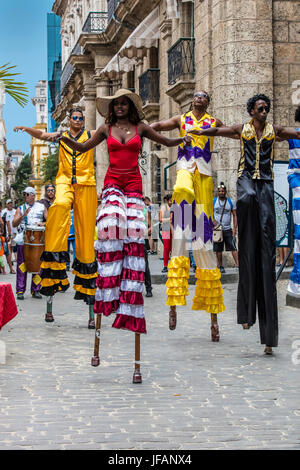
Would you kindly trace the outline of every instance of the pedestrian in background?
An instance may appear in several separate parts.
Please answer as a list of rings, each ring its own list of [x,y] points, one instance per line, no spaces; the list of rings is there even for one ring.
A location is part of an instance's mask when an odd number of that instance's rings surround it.
[[[4,261],[3,259],[4,249],[5,239],[3,235],[4,232],[3,225],[0,225],[0,271],[2,274],[6,274],[5,269]]]
[[[231,251],[236,267],[238,267],[238,255],[236,245],[237,222],[236,205],[227,195],[227,189],[223,182],[221,182],[218,187],[218,196],[213,200],[214,210],[214,217],[215,221],[222,226],[223,241],[213,243],[213,249],[216,254],[219,269],[221,273],[225,273],[222,260],[222,254],[224,250],[224,243],[226,251]],[[233,218],[233,230],[231,227],[231,215]]]
[[[155,222],[156,216],[155,211],[153,205],[151,205],[151,201],[149,197],[146,196],[144,199],[145,204],[150,214],[150,225],[147,227],[150,228],[148,236],[149,244],[149,248],[148,253],[152,255],[157,254],[157,252],[155,244],[157,241],[158,237],[157,232],[157,228]]]
[[[31,187],[27,187],[24,191],[25,203],[21,205],[17,208],[13,222],[13,227],[19,227],[18,233],[16,237],[17,249],[17,273],[16,282],[17,300],[24,300],[24,293],[26,289],[27,277],[27,270],[25,262],[24,249],[24,234],[27,226],[42,226],[47,217],[47,210],[43,204],[35,201],[36,193],[35,189]],[[41,287],[40,282],[40,276],[36,274],[32,274],[31,292],[33,298],[42,299],[40,292]]]
[[[44,204],[48,211],[49,208],[53,203],[55,199],[56,192],[55,185],[50,183],[45,186],[45,197],[39,201],[39,202]]]
[[[163,256],[163,260],[164,266],[161,273],[168,273],[168,264],[169,260],[172,250],[172,242],[171,221],[171,217],[172,195],[168,194],[165,198],[165,202],[161,208],[159,216],[159,220],[161,224],[161,232],[163,243],[164,249]]]
[[[6,202],[6,208],[2,210],[1,214],[2,218],[3,230],[3,235],[5,239],[4,246],[4,253],[6,257],[7,263],[10,269],[10,274],[16,274],[13,268],[12,251],[12,239],[14,239],[16,235],[17,231],[12,225],[12,222],[16,211],[13,207],[12,199],[8,199]]]

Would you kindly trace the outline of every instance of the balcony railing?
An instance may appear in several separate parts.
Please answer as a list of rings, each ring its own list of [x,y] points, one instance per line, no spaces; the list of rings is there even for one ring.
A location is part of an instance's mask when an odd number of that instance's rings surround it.
[[[99,34],[105,31],[107,27],[108,21],[108,12],[90,12],[84,25],[82,29],[82,32],[86,33],[90,33]]]
[[[108,13],[108,24],[109,24],[120,2],[120,0],[109,0],[107,1]]]
[[[61,85],[60,87],[62,95],[65,87],[69,81],[73,74],[75,69],[74,68],[69,62],[67,62],[64,67],[62,71],[61,78]]]
[[[139,78],[139,93],[142,99],[143,105],[144,105],[148,102],[154,103],[158,103],[160,94],[159,91],[159,83],[160,69],[156,68],[150,68],[144,72]]]
[[[168,84],[171,85],[175,84],[177,79],[181,79],[186,80],[194,78],[195,70],[195,61],[194,56],[195,42],[195,38],[181,38],[167,51],[168,55]]]
[[[107,12],[90,12],[83,26],[82,31],[84,33],[92,34],[93,33],[99,34],[104,32],[107,26]],[[75,68],[67,61],[61,73],[61,84],[60,89],[62,93],[75,71]],[[83,51],[82,46],[77,42],[71,52],[69,56],[76,55],[82,55]]]

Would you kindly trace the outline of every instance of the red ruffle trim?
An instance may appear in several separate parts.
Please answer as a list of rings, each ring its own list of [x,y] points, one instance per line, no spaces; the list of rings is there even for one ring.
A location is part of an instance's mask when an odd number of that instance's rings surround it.
[[[144,222],[145,218],[144,220],[144,217],[137,218],[139,217],[135,216],[127,216],[127,220],[133,221]]]
[[[128,304],[133,305],[142,305],[144,304],[143,297],[142,293],[131,291],[122,291],[120,294],[120,303]]]
[[[121,189],[116,186],[115,187],[111,185],[106,185],[103,189],[102,194],[102,200],[106,199],[109,195],[116,195],[120,197],[123,197],[123,193]],[[104,191],[105,193],[105,195],[103,195]]]
[[[137,203],[130,202],[126,204],[127,209],[128,208],[132,208],[138,210],[142,210],[142,211],[144,210],[144,206]]]
[[[122,275],[122,280],[129,280],[143,282],[145,281],[145,273],[142,271],[137,271],[126,268],[123,268]]]
[[[100,263],[107,263],[115,261],[119,261],[123,259],[124,257],[122,251],[118,251],[114,252],[97,252],[97,258]]]
[[[106,316],[108,316],[116,311],[119,305],[119,301],[117,300],[115,300],[111,302],[95,301],[94,308],[94,313],[99,314],[103,314]]]
[[[133,332],[143,334],[143,333],[147,334],[146,327],[146,323],[145,318],[134,318],[136,317],[120,314],[118,314],[112,326],[113,327],[119,329],[124,329],[129,330]]]
[[[131,242],[133,243],[126,244],[125,243],[123,248],[125,256],[131,256],[140,257],[144,257],[144,245],[143,243],[139,243]]]
[[[121,202],[114,200],[111,200],[107,201],[103,204],[101,208],[102,210],[109,206],[110,208],[110,206],[114,206],[124,209],[124,204],[121,203]]]
[[[96,282],[98,288],[101,289],[108,289],[116,287],[120,287],[121,283],[121,277],[120,275],[107,277],[102,277],[98,275]]]
[[[137,192],[126,192],[124,193],[126,197],[131,197],[141,199],[143,202],[144,198],[143,195],[141,193]]]

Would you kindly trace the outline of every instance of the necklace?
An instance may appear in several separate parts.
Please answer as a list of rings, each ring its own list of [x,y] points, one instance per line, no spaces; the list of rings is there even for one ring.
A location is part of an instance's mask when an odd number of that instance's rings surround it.
[[[127,133],[125,134],[129,134],[132,132],[128,129],[130,128],[124,127],[119,126],[116,122],[115,125],[115,126],[120,129],[125,131]]]

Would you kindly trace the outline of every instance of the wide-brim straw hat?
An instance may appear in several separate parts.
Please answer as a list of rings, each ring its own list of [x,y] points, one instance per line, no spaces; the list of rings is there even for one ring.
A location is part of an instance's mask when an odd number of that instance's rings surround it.
[[[125,96],[132,101],[136,108],[140,119],[144,119],[145,115],[142,109],[142,102],[141,97],[137,94],[127,89],[119,89],[114,95],[101,97],[96,98],[96,106],[98,111],[103,117],[107,118],[109,111],[109,105],[111,101],[122,96]]]

